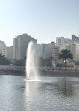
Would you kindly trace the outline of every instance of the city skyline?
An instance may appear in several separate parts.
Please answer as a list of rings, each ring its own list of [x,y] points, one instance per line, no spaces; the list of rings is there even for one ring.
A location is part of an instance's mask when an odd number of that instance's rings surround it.
[[[39,41],[37,42],[40,43],[50,43],[50,41],[56,41],[56,37],[62,37],[71,38],[71,35],[75,34],[73,35],[79,36],[79,21],[78,23],[79,17],[79,0],[64,0],[66,1],[60,0],[40,0],[21,0],[23,1],[15,0],[4,0],[0,1],[0,40],[4,41],[5,42],[7,46],[9,46],[13,45],[13,38],[19,35],[26,33],[30,35]]]
[[[49,41],[48,43],[44,42],[38,43],[38,39],[35,38],[30,35],[29,35],[26,33],[23,34],[21,34],[14,37],[12,41],[13,43],[13,40],[20,36],[28,36],[29,38],[32,37],[32,38],[37,40],[37,44],[48,44],[54,42],[57,46],[57,39],[63,39],[67,41],[65,42],[69,41],[67,42],[71,41],[69,42],[73,41],[73,36],[76,37],[75,39],[76,42],[76,38],[79,40],[79,37],[75,35],[71,35],[71,38],[67,38],[62,36],[60,38],[59,36],[55,38],[55,41]],[[12,44],[8,46],[5,42],[6,41],[0,40],[2,43],[3,41],[7,48],[8,47],[13,46],[13,44]],[[27,37],[26,38],[27,40]],[[68,42],[68,44],[69,44],[69,43]]]
[[[11,60],[21,60],[25,58],[26,57],[28,45],[30,41],[33,41],[35,44],[37,56],[40,57],[45,58],[43,59],[52,57],[55,59],[53,60],[58,60],[58,55],[61,51],[61,50],[65,49],[70,50],[73,55],[73,60],[75,61],[79,61],[79,37],[78,37],[74,35],[72,35],[72,39],[61,37],[57,37],[56,40],[56,44],[55,42],[51,42],[47,44],[46,43],[42,44],[37,44],[37,39],[35,39],[31,36],[27,34],[21,34],[23,35],[18,35],[17,37],[13,39],[13,46],[7,47],[3,41],[0,41],[0,54],[4,55],[6,57]]]

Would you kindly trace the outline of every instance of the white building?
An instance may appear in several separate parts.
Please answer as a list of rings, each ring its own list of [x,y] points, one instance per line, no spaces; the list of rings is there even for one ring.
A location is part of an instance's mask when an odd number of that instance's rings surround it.
[[[53,42],[49,43],[46,45],[46,58],[52,57],[53,50],[55,46],[55,43]]]
[[[64,37],[57,37],[56,40],[56,45],[59,46],[64,44]]]
[[[53,50],[55,47],[55,43],[53,42],[46,44],[39,44],[38,46],[38,50],[39,56],[45,59],[46,58],[52,57]]]
[[[24,58],[26,56],[28,44],[31,40],[32,41],[36,43],[37,43],[37,40],[33,38],[29,35],[25,34],[21,35],[20,35],[13,39],[13,59],[20,60]]]
[[[68,38],[61,37],[57,37],[56,40],[56,45],[59,46],[66,44],[72,44],[72,40]]]

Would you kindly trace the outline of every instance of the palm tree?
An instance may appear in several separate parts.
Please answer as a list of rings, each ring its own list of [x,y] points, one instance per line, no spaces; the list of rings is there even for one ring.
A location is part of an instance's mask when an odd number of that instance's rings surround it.
[[[71,50],[63,49],[59,55],[59,59],[63,59],[65,63],[65,67],[66,65],[66,59],[69,59],[67,58],[72,59],[73,59],[73,56],[71,52],[69,51]]]

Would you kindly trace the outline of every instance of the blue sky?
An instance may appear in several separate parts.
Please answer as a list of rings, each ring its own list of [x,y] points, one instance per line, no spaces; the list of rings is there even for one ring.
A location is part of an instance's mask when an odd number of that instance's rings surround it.
[[[29,34],[30,35],[38,40],[38,43],[48,43],[56,40],[56,37],[62,36],[66,37],[71,38],[71,35],[74,34],[77,36],[79,36],[79,0],[0,0],[0,40],[4,40],[8,47],[9,46],[13,44],[13,38],[18,35],[25,33]]]

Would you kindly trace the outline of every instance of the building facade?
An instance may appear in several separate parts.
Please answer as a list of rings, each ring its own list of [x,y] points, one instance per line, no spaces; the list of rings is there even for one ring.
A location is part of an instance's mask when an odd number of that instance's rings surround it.
[[[46,44],[40,44],[40,46],[39,50],[40,48],[39,52],[41,53],[39,53],[40,57],[44,58],[43,59],[47,58],[52,57],[53,48],[55,47],[55,43],[53,42]]]
[[[11,47],[6,47],[6,58],[10,60],[13,60],[13,46],[9,46]]]
[[[33,38],[29,35],[25,34],[21,35],[20,35],[13,39],[13,59],[17,60],[21,60],[22,59],[25,57],[26,57],[26,56],[28,45],[29,42],[32,41],[35,43],[37,43],[37,40]]]
[[[58,61],[59,57],[59,47],[57,46],[56,45],[53,49],[52,56],[54,61]]]
[[[40,58],[41,56],[44,60],[46,57],[46,44],[40,44]]]
[[[59,50],[61,53],[61,50],[65,49],[70,50],[73,56],[73,60],[77,62],[79,62],[79,43],[72,43],[74,44],[64,45],[60,46]]]
[[[0,54],[4,55],[5,57],[6,55],[6,44],[4,43],[5,42],[0,40]]]
[[[66,44],[72,44],[72,40],[68,38],[61,37],[57,37],[56,40],[56,45],[59,46]]]
[[[77,62],[79,62],[79,42],[78,44],[74,44],[73,55],[74,55],[73,60]]]
[[[49,43],[46,45],[46,58],[52,57],[53,50],[55,46],[55,43],[53,42]]]

